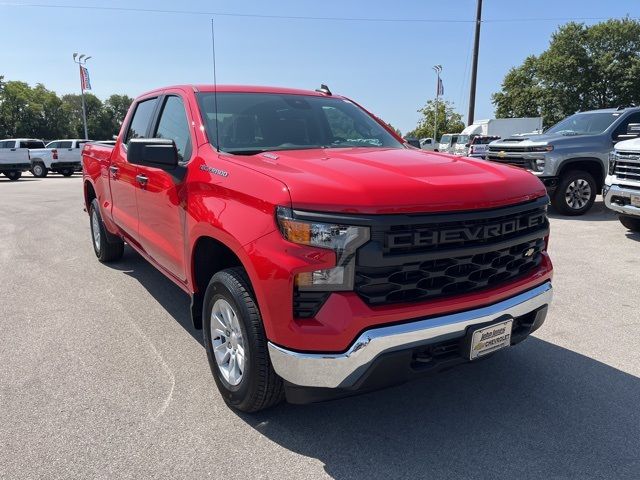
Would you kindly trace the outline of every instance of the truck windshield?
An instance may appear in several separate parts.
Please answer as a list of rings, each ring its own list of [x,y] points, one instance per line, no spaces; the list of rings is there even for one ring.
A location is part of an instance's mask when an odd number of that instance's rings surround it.
[[[451,135],[443,135],[440,140],[440,143],[443,144],[447,144],[451,143]]]
[[[592,113],[578,113],[566,118],[547,130],[545,134],[576,135],[595,135],[603,132],[618,118],[620,114],[616,112],[594,112]]]
[[[213,92],[198,93],[198,101],[210,142],[221,151],[237,154],[254,154],[266,151],[323,148],[366,147],[380,147],[403,148],[402,143],[397,140],[373,118],[353,103],[345,99],[317,96],[263,93],[217,93],[217,99]]]

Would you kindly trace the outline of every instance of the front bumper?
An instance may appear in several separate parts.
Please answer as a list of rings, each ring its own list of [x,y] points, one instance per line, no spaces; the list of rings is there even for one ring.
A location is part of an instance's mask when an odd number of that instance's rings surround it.
[[[628,187],[621,185],[605,185],[604,190],[604,198],[606,207],[612,210],[622,214],[640,217],[640,207],[632,206],[630,203],[630,199],[631,195],[640,196],[640,189]]]
[[[288,350],[269,342],[268,346],[273,369],[292,387],[311,387],[323,389],[359,389],[367,371],[382,356],[399,351],[409,351],[445,342],[464,339],[468,327],[491,322],[508,317],[513,318],[515,323],[522,319],[526,319],[535,312],[533,321],[521,320],[521,324],[529,326],[520,336],[521,340],[541,325],[552,298],[552,289],[551,282],[546,282],[537,287],[492,305],[452,314],[434,317],[370,329],[363,332],[344,353],[305,353]],[[464,352],[457,356],[460,364],[464,360]],[[402,372],[392,370],[390,375],[401,375]],[[512,344],[518,341],[514,330]]]

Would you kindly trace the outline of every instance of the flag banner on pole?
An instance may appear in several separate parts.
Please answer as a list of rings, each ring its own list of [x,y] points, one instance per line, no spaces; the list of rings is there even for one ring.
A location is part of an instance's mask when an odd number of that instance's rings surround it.
[[[444,95],[444,88],[443,83],[441,78],[439,78],[438,81],[437,95]]]
[[[81,86],[82,90],[91,90],[91,86],[90,81],[88,69],[82,66],[80,66],[81,82]]]

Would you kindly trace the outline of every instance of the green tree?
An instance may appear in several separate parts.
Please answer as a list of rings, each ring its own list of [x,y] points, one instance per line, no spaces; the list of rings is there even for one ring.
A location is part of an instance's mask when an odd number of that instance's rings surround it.
[[[87,119],[88,133],[90,139],[101,139],[110,138],[111,134],[105,133],[111,130],[104,125],[103,104],[99,98],[90,93],[85,93],[85,102]],[[69,136],[76,138],[84,138],[84,132],[81,94],[67,94],[62,96],[62,100],[68,121]]]
[[[118,134],[123,121],[133,100],[132,98],[126,95],[120,95],[114,94],[105,100],[102,111],[102,120],[101,124],[102,128],[101,136],[95,138],[106,139],[111,139],[112,136]]]
[[[613,19],[590,26],[573,22],[561,26],[552,36],[548,49],[540,55],[528,57],[521,66],[512,68],[506,75],[500,92],[494,94],[492,99],[495,106],[497,117],[543,116],[545,126],[549,126],[576,111],[639,104],[640,98],[640,20],[626,19]]]
[[[437,130],[438,138],[445,133],[457,133],[463,130],[465,126],[462,120],[462,115],[455,112],[453,103],[448,101],[439,101],[437,108]],[[434,121],[436,114],[435,100],[429,100],[425,106],[421,109],[417,111],[423,115],[415,129],[407,133],[405,137],[426,138],[434,138]]]

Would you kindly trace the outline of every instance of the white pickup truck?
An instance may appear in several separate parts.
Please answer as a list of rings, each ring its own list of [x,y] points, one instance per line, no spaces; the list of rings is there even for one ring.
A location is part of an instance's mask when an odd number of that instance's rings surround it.
[[[0,140],[0,172],[13,181],[19,180],[23,173],[31,169],[30,152],[30,146],[38,147],[43,142],[37,143],[32,143],[27,139],[7,139],[5,140]]]
[[[38,156],[31,151],[32,162],[31,170],[34,176],[41,178],[46,177],[50,171],[62,174],[64,176],[70,176],[77,171],[81,171],[81,153],[82,147],[90,140],[76,139],[62,139],[52,141],[43,146],[45,150],[49,150],[56,153],[50,156],[44,155]]]
[[[640,232],[640,138],[618,141],[609,157],[609,168],[603,191],[606,207],[618,212],[620,222],[631,231]],[[640,124],[631,124],[629,130],[631,134],[640,135]]]

